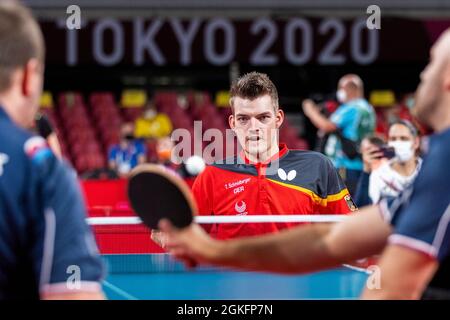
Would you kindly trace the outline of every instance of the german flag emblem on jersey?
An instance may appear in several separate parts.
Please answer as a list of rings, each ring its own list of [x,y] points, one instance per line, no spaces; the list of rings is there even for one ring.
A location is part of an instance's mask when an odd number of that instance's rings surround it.
[[[344,199],[346,202],[349,208],[352,212],[357,210],[358,209],[356,205],[350,195],[346,195],[344,198]]]

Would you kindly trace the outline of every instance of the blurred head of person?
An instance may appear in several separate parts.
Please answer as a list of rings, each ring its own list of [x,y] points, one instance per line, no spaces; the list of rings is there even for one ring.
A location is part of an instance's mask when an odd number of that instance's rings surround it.
[[[450,35],[450,28],[443,33],[431,49],[430,54],[430,60],[420,77],[421,81],[416,92],[415,99],[415,103],[412,109],[412,113],[425,125],[430,127],[437,131],[444,130],[450,126]]]
[[[0,104],[16,124],[25,128],[31,128],[34,122],[34,118],[39,106],[39,101],[42,91],[43,85],[44,63],[45,50],[43,36],[39,27],[29,10],[22,5],[18,1],[10,0],[2,0],[0,3]]]
[[[177,105],[182,109],[187,109],[189,106],[189,102],[187,96],[184,94],[178,94],[177,97]]]
[[[253,162],[265,162],[279,150],[278,139],[278,130],[282,124],[284,119],[284,112],[279,108],[278,95],[276,87],[266,74],[252,72],[242,76],[233,83],[230,90],[230,105],[233,113],[229,116],[229,125],[236,135],[239,143],[248,159]]]
[[[150,120],[154,118],[158,113],[155,105],[151,102],[149,102],[146,106],[144,111],[143,114],[143,118],[147,120]]]
[[[362,79],[358,75],[354,74],[346,74],[339,80],[336,94],[337,100],[341,103],[345,103],[352,100],[362,98],[364,95],[364,88]]]
[[[401,163],[406,163],[412,161],[416,161],[418,153],[420,146],[420,140],[417,128],[408,120],[400,120],[395,122],[390,126],[388,134],[388,145],[395,149],[395,160]]]
[[[158,139],[156,145],[156,150],[158,161],[158,162],[163,164],[166,163],[170,162],[171,158],[172,149],[174,148],[174,143],[171,139],[171,138],[167,136],[168,137],[163,137]]]
[[[135,138],[134,135],[134,127],[133,123],[125,123],[121,126],[120,131],[120,146],[123,148],[127,148]]]

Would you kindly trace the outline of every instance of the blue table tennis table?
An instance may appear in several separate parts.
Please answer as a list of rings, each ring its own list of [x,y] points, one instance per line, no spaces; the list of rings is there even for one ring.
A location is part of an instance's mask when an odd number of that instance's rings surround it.
[[[268,273],[245,272],[222,268],[202,266],[193,270],[188,270],[180,263],[174,260],[167,254],[118,254],[114,255],[103,255],[109,273],[103,282],[104,291],[109,299],[164,300],[181,300],[206,299],[211,300],[222,299],[226,300],[243,299],[274,299],[356,299],[360,294],[368,276],[366,272],[346,267],[304,275],[280,275]]]

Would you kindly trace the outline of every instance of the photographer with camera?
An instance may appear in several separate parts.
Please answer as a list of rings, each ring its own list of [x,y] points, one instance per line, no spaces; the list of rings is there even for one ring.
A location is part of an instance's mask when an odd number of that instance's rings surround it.
[[[340,104],[336,111],[328,118],[321,113],[317,105],[310,99],[304,100],[302,104],[304,114],[318,130],[325,134],[330,134],[325,145],[324,153],[330,158],[344,180],[349,192],[353,195],[362,172],[363,166],[359,151],[361,140],[374,132],[375,124],[375,113],[373,108],[364,97],[364,89],[363,82],[360,77],[355,74],[347,74],[340,79],[338,83],[338,89],[336,95]]]
[[[355,197],[355,201],[358,206],[378,203],[383,197],[396,197],[407,187],[412,184],[420,169],[422,161],[418,154],[420,143],[418,131],[410,121],[406,120],[399,120],[390,125],[388,135],[388,141],[387,145],[380,145],[379,139],[374,137],[370,138],[366,147],[364,141],[361,147],[362,156],[364,165],[364,173],[359,181],[358,188]]]

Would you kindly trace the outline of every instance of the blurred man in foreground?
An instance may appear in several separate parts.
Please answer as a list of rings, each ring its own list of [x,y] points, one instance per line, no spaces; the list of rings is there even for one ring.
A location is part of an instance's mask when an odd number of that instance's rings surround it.
[[[100,281],[103,275],[103,268],[91,230],[85,221],[86,214],[83,199],[77,182],[70,170],[52,152],[44,138],[34,135],[24,129],[32,127],[38,107],[39,98],[42,91],[44,66],[44,41],[38,25],[28,10],[15,1],[5,0],[0,2],[0,299],[103,299]],[[78,272],[75,282],[71,281],[74,272]]]

